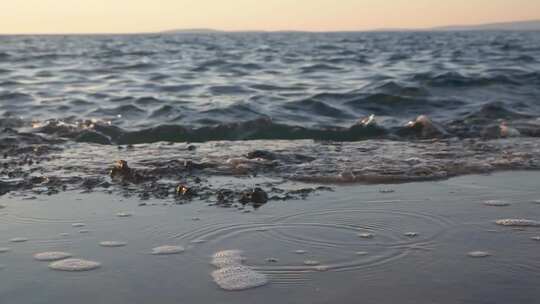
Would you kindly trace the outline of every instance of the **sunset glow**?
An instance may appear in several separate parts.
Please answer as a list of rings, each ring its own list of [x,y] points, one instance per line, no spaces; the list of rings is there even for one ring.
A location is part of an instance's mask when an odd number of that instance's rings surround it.
[[[533,19],[540,19],[540,0],[454,0],[450,1],[416,0],[294,0],[268,0],[264,1],[244,0],[160,0],[154,1],[140,0],[4,0],[0,2],[0,33],[121,33],[150,32],[183,28],[210,28],[224,30],[306,30],[315,31],[364,30],[382,28],[421,28],[452,24],[472,24]]]

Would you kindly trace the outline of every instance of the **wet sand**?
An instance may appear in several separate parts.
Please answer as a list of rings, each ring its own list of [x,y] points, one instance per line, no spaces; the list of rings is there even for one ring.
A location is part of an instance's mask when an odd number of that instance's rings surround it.
[[[196,199],[181,206],[172,201],[149,198],[142,207],[138,198],[98,192],[86,193],[72,191],[29,199],[21,194],[6,194],[1,199],[0,220],[0,248],[9,248],[0,254],[0,303],[303,303],[534,303],[540,300],[540,262],[538,258],[540,227],[516,227],[497,225],[495,221],[503,219],[524,219],[540,222],[539,185],[540,171],[517,171],[484,175],[469,175],[441,181],[385,185],[341,185],[302,200],[272,201],[258,209],[220,208]],[[217,268],[212,265],[212,255],[223,250],[241,250],[242,265],[269,280],[257,288],[226,292],[213,281],[212,274]],[[34,260],[34,254],[45,252],[69,252],[72,258],[98,262],[100,267],[88,271],[70,272],[49,269],[48,262]],[[154,255],[152,249],[160,246],[177,246],[185,249],[174,254]],[[119,242],[126,246],[111,248],[101,247],[100,242]],[[299,188],[316,185],[287,182],[286,187]],[[509,204],[494,204],[487,201],[502,201]],[[84,224],[83,228],[73,227],[77,223]],[[18,238],[27,242],[9,242]]]

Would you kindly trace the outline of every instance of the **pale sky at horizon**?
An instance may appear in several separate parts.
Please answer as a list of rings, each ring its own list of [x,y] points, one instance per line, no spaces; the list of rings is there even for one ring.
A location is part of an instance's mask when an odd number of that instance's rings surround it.
[[[0,33],[9,34],[36,33],[124,33],[147,32],[187,28],[210,28],[224,30],[307,30],[312,31],[365,30],[381,28],[421,28],[454,24],[475,24],[536,19],[540,19],[540,0],[152,0],[0,0]]]

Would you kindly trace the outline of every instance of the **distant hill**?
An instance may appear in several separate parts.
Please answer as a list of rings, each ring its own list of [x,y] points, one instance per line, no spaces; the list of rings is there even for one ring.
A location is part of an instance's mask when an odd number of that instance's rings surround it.
[[[507,22],[501,23],[495,23],[475,25],[466,25],[446,26],[433,28],[430,30],[441,31],[472,31],[495,30],[522,31],[540,31],[540,20],[532,20],[530,21]]]
[[[170,34],[181,33],[193,33],[197,34],[202,33],[219,33],[223,31],[221,31],[212,29],[202,28],[197,28],[193,29],[179,29],[164,31],[162,33]]]

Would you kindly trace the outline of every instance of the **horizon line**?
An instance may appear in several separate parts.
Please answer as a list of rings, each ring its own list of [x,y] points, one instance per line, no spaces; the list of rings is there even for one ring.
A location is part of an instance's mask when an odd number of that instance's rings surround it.
[[[525,19],[527,20],[504,21],[497,21],[486,23],[456,24],[440,25],[429,27],[396,27],[364,29],[334,30],[300,30],[296,29],[276,30],[259,30],[255,29],[237,30],[232,30],[209,28],[202,27],[184,28],[173,29],[153,31],[127,32],[62,32],[56,33],[52,32],[34,33],[0,33],[0,36],[78,36],[82,36],[86,35],[90,36],[109,35],[131,35],[174,34],[175,32],[179,34],[186,33],[184,34],[216,33],[285,33],[289,32],[306,33],[349,33],[372,32],[411,32],[420,31],[424,32],[435,31],[446,28],[458,27],[476,27],[490,25],[500,25],[517,23],[540,22],[540,19]]]

